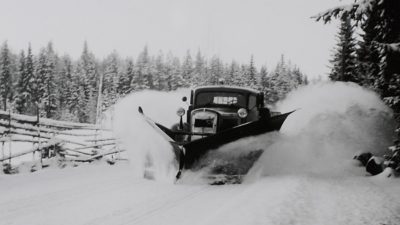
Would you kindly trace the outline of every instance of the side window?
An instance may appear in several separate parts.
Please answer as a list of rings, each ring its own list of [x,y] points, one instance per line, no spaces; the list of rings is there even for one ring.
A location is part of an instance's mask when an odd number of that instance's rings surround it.
[[[249,105],[248,103],[249,110],[252,110],[256,108],[257,102],[257,96],[253,95],[250,95],[249,98]]]

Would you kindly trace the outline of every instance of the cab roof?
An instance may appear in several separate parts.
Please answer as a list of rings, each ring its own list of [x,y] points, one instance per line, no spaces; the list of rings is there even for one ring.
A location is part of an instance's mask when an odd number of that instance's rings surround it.
[[[261,92],[253,89],[235,86],[216,85],[214,86],[203,86],[197,87],[193,89],[194,93],[205,92],[215,92],[219,91],[226,92],[237,92],[251,94],[258,94]]]

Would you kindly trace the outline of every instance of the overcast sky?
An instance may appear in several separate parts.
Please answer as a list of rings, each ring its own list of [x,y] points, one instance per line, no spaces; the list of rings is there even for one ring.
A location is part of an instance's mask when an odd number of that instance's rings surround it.
[[[325,76],[329,71],[328,67],[332,48],[335,43],[335,35],[337,31],[337,23],[325,25],[309,18],[319,12],[344,3],[338,0],[0,0],[0,42],[7,40],[10,47],[14,50],[26,49],[30,41],[35,52],[52,40],[55,48],[59,54],[66,53],[77,59],[82,51],[83,41],[87,41],[92,52],[101,59],[114,50],[125,56],[136,57],[147,43],[151,54],[157,54],[159,50],[169,51],[178,56],[183,56],[189,48],[193,56],[199,48],[206,56],[218,55],[227,62],[234,59],[241,63],[249,61],[252,53],[258,66],[266,63],[270,68],[274,67],[281,54],[283,54],[312,78],[321,75]]]

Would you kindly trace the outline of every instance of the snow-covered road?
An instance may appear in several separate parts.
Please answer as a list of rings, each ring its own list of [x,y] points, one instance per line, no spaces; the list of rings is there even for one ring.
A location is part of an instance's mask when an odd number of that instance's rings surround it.
[[[12,176],[0,176],[0,224],[29,225],[57,225],[143,224],[265,224],[324,224],[328,225],[351,224],[375,224],[396,225],[400,224],[400,181],[396,179],[382,179],[362,176],[336,177],[329,177],[318,175],[288,175],[264,177],[255,182],[238,185],[213,186],[198,184],[171,184],[134,178],[127,165],[109,166],[100,165],[87,167],[69,168],[62,170],[46,170],[31,174],[23,174]]]

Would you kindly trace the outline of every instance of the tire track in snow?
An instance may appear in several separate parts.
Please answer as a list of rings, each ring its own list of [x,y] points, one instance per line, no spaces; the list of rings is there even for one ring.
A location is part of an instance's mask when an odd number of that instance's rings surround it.
[[[141,221],[146,220],[146,218],[152,217],[167,209],[171,209],[183,202],[188,201],[193,198],[207,192],[210,186],[206,186],[197,186],[187,188],[193,189],[188,192],[180,189],[182,187],[175,188],[171,191],[165,192],[160,196],[155,196],[151,198],[147,198],[145,202],[136,202],[127,207],[121,209],[115,210],[108,214],[94,219],[85,223],[85,225],[108,224],[137,224]],[[157,186],[157,181],[152,184]]]
[[[16,200],[8,201],[3,202],[0,206],[0,221],[12,221],[19,217],[22,209],[24,212],[24,217],[30,216],[35,217],[39,214],[47,212],[64,207],[67,210],[68,206],[80,203],[85,200],[98,197],[99,199],[106,194],[114,192],[126,192],[126,189],[130,189],[130,185],[140,184],[139,180],[126,186],[121,178],[117,178],[115,179],[107,179],[106,184],[103,180],[94,182],[81,187],[78,185],[74,185],[74,187],[64,188],[60,190],[54,190],[50,189],[46,192],[36,195],[32,193],[33,195],[22,197]]]

